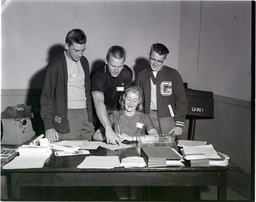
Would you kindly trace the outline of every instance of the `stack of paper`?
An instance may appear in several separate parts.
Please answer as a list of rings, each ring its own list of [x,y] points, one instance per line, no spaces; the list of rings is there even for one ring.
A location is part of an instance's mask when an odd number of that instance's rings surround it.
[[[191,166],[192,167],[211,166],[224,166],[228,165],[228,163],[229,157],[226,155],[216,151],[211,143],[208,145],[190,146],[186,146],[184,145],[182,150],[185,159],[190,160]]]
[[[45,162],[50,156],[52,152],[50,148],[50,147],[31,146],[29,145],[22,145],[22,146],[18,148],[19,155],[10,162],[2,167],[5,169],[22,169],[37,168],[41,168],[43,167]]]
[[[221,158],[221,159],[214,160],[212,159],[209,160],[209,165],[212,166],[226,166],[230,163],[229,162],[230,157],[227,155],[220,152],[218,152],[218,153]]]
[[[210,163],[209,165],[209,159],[205,159],[207,158],[203,159],[191,159],[190,162],[190,166],[193,167],[209,167]]]
[[[198,159],[221,159],[221,158],[218,154],[216,150],[213,148],[212,144],[208,144],[210,145],[194,146],[183,146],[184,156],[187,160]]]
[[[174,149],[170,147],[161,147],[150,145],[145,145],[141,147],[141,154],[143,158],[144,158],[149,168],[150,167],[156,167],[167,166],[167,161],[176,161],[180,162],[182,158],[182,156],[178,154],[178,152]],[[170,166],[170,163],[169,164]]]

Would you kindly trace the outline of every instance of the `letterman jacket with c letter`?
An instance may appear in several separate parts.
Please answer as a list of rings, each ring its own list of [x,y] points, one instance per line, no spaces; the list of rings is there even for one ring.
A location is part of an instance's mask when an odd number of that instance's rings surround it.
[[[174,69],[167,66],[163,66],[161,70],[159,70],[156,77],[157,111],[158,118],[171,117],[170,111],[168,105],[171,105],[172,109],[174,113],[174,120],[177,126],[183,127],[185,122],[185,118],[187,111],[188,104],[185,92],[183,81],[178,71]],[[150,73],[152,74],[150,66],[144,70],[139,73],[136,81],[136,85],[140,86],[142,88],[144,96],[144,113],[149,114],[150,112],[151,92]]]

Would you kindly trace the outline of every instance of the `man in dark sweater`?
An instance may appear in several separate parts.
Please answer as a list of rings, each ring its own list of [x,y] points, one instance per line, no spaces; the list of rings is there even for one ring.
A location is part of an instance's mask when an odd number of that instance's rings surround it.
[[[169,52],[168,48],[165,45],[158,43],[152,45],[150,50],[149,57],[149,67],[138,74],[138,76],[135,83],[143,89],[144,99],[144,109],[146,114],[149,114],[154,126],[160,134],[171,134],[174,136],[181,135],[183,130],[187,108],[188,103],[187,102],[183,81],[178,71],[163,64]]]
[[[87,59],[83,55],[86,48],[86,36],[82,30],[78,29],[73,29],[67,34],[65,42],[65,51],[57,56],[48,64],[46,73],[44,85],[41,96],[41,116],[43,120],[45,128],[45,135],[49,140],[51,142],[68,139],[83,139],[90,140],[94,132],[92,112],[92,100],[90,92],[89,64]]]

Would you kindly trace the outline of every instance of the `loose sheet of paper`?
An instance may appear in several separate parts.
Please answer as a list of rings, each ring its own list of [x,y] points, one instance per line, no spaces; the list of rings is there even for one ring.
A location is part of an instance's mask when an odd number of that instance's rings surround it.
[[[208,143],[205,141],[201,141],[187,140],[179,140],[177,146],[183,147],[184,146],[198,146],[205,145]]]
[[[51,153],[51,150],[43,154],[37,155],[38,154],[34,155],[33,153],[28,155],[22,155],[15,157],[12,161],[2,167],[5,169],[22,169],[37,168],[41,168],[43,167],[45,162],[50,156],[52,152]]]
[[[82,143],[84,144],[79,148],[81,149],[92,150],[96,150],[102,143],[103,142],[93,141],[86,141]]]
[[[59,146],[68,146],[72,147],[69,149],[76,148],[88,150],[95,150],[100,146],[107,149],[112,150],[114,150],[128,148],[132,147],[133,146],[121,143],[121,145],[115,144],[117,145],[109,144],[104,143],[106,142],[95,141],[77,140],[64,140],[66,141],[62,141],[55,143],[54,144],[54,145]]]
[[[75,148],[83,150],[96,150],[101,144],[102,146],[102,142],[95,141],[79,140],[64,140],[66,141],[62,141],[54,143],[53,144],[57,146],[67,146],[72,147],[69,149]]]
[[[64,145],[67,145],[75,147],[79,147],[79,148],[84,146],[88,141],[86,140],[66,140],[62,141],[55,143],[62,146]]]
[[[121,145],[115,144],[117,145],[111,144],[107,144],[103,142],[102,143],[100,146],[107,149],[111,150],[124,149],[132,147],[133,146],[121,143]]]
[[[80,164],[79,164],[77,168],[91,168],[106,169],[110,169],[115,167],[119,167],[120,165],[119,157],[117,156],[89,156],[84,159],[84,161]]]
[[[64,151],[60,151],[54,152],[55,156],[66,156],[81,155],[88,155],[91,153],[87,150],[79,150],[74,152]]]

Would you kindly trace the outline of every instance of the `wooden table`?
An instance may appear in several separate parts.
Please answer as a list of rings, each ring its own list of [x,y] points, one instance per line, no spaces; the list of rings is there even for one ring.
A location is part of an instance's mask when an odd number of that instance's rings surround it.
[[[97,186],[191,186],[199,188],[200,192],[200,186],[206,186],[210,185],[217,186],[217,200],[227,200],[227,175],[228,167],[199,167],[201,168],[182,167],[140,168],[125,168],[103,169],[78,169],[77,166],[84,160],[85,155],[61,157],[56,157],[53,153],[49,160],[45,164],[43,168],[37,169],[24,169],[2,170],[2,175],[7,177],[8,198],[14,200],[20,199],[20,187],[61,187],[72,186],[77,187],[84,186],[88,186],[92,187]],[[97,155],[101,156],[108,155],[119,155],[120,158],[131,155],[137,149],[128,149],[113,151],[107,150],[101,147],[96,150],[91,150],[91,155]]]

